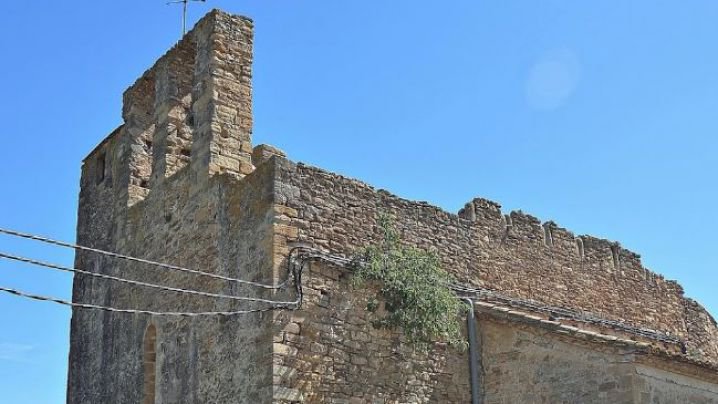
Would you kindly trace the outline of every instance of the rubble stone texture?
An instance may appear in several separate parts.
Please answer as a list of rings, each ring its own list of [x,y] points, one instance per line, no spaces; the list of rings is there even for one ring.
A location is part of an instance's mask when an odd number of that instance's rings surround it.
[[[438,253],[443,267],[464,284],[542,305],[566,309],[627,326],[614,327],[602,322],[552,318],[544,312],[488,301],[476,303],[479,334],[481,400],[485,403],[545,402],[550,403],[718,403],[718,327],[708,311],[685,296],[680,285],[644,268],[638,255],[613,242],[579,235],[521,212],[503,213],[497,203],[477,198],[455,215],[425,203],[406,200],[358,181],[288,160],[280,149],[263,145],[252,148],[252,20],[213,11],[124,93],[123,124],[98,145],[83,162],[77,239],[80,244],[231,277],[279,285],[286,277],[290,247],[295,241],[347,258],[382,235],[376,221],[381,213],[392,214],[405,242]],[[67,403],[465,403],[471,400],[468,353],[436,343],[426,353],[405,342],[401,330],[375,329],[365,306],[377,287],[353,288],[346,268],[317,260],[305,267],[302,308],[232,316],[177,317],[123,314],[74,309],[72,319]],[[173,312],[224,311],[263,308],[266,304],[155,290],[76,275],[72,300],[114,307]],[[297,293],[291,288],[273,291],[78,251],[75,265],[86,270],[187,289],[279,300],[294,300]],[[663,341],[632,331],[637,328],[667,337]]]

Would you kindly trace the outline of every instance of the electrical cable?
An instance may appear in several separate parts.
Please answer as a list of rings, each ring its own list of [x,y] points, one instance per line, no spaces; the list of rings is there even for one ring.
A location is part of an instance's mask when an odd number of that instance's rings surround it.
[[[187,268],[130,256],[103,250],[51,239],[46,237],[0,228],[0,233],[12,236],[28,239],[58,246],[68,248],[96,253],[133,262],[137,262],[167,269],[190,273],[197,275],[238,283],[271,290],[283,289],[288,281],[288,279],[277,285],[272,285],[238,279]]]
[[[307,260],[322,260],[347,270],[351,265],[361,265],[360,261],[326,253],[309,247],[295,247],[289,253],[287,278],[278,285],[273,285],[243,280],[177,266],[56,240],[44,237],[1,228],[0,233],[55,245],[62,247],[91,252],[125,260],[227,281],[273,290],[285,288],[290,279],[290,275],[294,277],[299,299],[293,302],[272,301],[264,299],[234,296],[176,288],[125,279],[73,268],[69,268],[21,257],[0,253],[0,257],[63,271],[71,272],[173,292],[194,294],[210,297],[252,301],[288,306],[293,305],[300,308],[303,297],[301,283],[301,275]],[[579,313],[569,309],[542,305],[533,301],[509,298],[487,289],[474,288],[457,284],[446,284],[449,288],[459,293],[469,293],[501,301],[508,304],[548,313],[553,317],[599,324],[626,331],[664,342],[681,343],[679,339],[653,331],[630,326],[620,322]],[[81,303],[74,303],[46,297],[33,295],[7,288],[0,288],[1,291],[39,300],[55,301],[62,304],[69,303],[75,307],[87,307],[114,311],[159,314],[142,310],[116,309]],[[292,255],[299,250],[299,257],[303,262],[297,267],[292,260]],[[229,312],[211,312],[221,315]],[[168,315],[180,315],[183,313],[171,313]]]
[[[129,284],[172,292],[179,293],[184,293],[214,298],[221,298],[242,301],[247,301],[265,303],[287,306],[299,304],[299,300],[293,301],[274,301],[265,299],[250,297],[236,296],[206,292],[188,289],[184,289],[133,280],[88,271],[80,269],[67,267],[23,257],[7,254],[0,251],[0,258],[22,262],[37,266],[65,272],[75,273]]]
[[[0,292],[2,292],[25,298],[34,300],[51,302],[76,308],[99,310],[107,312],[122,313],[144,314],[158,316],[192,317],[207,316],[230,316],[242,314],[265,312],[277,309],[279,307],[270,307],[258,309],[231,311],[184,312],[160,312],[147,310],[127,309],[123,309],[92,304],[72,302],[56,298],[33,294],[10,288],[0,286]]]
[[[299,303],[292,307],[282,306],[274,306],[258,309],[230,311],[177,312],[170,311],[166,312],[137,309],[126,309],[79,302],[73,302],[57,298],[30,293],[11,288],[0,286],[0,292],[9,294],[28,299],[50,302],[75,308],[97,310],[108,312],[119,313],[142,314],[157,316],[180,317],[223,316],[231,316],[243,314],[258,313],[276,310],[289,309],[296,310],[300,307],[303,294],[301,293],[302,289],[301,278],[306,261],[300,257],[302,261],[301,265],[297,266],[292,260],[290,254],[289,261],[290,272],[295,276],[295,284],[300,294],[298,298]]]

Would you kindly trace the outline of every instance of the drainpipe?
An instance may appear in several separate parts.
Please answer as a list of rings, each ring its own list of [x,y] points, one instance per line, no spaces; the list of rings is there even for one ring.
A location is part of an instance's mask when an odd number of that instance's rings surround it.
[[[480,394],[479,377],[479,365],[477,335],[476,323],[473,300],[467,298],[463,299],[469,304],[469,309],[467,315],[467,324],[469,340],[470,379],[472,404],[480,404],[481,400]]]

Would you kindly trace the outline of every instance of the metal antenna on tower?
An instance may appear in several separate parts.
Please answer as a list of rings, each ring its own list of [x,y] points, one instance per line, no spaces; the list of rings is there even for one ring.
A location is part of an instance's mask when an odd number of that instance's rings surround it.
[[[182,4],[183,8],[182,27],[182,35],[184,36],[186,33],[186,24],[187,18],[188,4],[191,2],[206,2],[206,0],[176,0],[174,1],[170,1],[166,3],[167,5],[178,4]]]

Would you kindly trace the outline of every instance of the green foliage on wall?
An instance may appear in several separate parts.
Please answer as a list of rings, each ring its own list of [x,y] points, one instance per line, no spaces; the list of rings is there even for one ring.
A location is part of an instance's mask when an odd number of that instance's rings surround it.
[[[385,314],[373,322],[376,326],[392,328],[399,327],[410,341],[418,345],[426,346],[435,341],[442,341],[461,348],[465,347],[466,343],[461,331],[462,321],[460,315],[466,311],[466,307],[461,301],[448,287],[453,278],[441,268],[438,257],[433,253],[416,248],[403,245],[390,217],[382,214],[378,221],[384,236],[379,244],[365,247],[356,261],[354,281],[355,285],[361,285],[368,281],[378,281],[381,285],[378,297],[385,302]],[[379,305],[376,299],[367,304],[367,311],[376,312]]]

